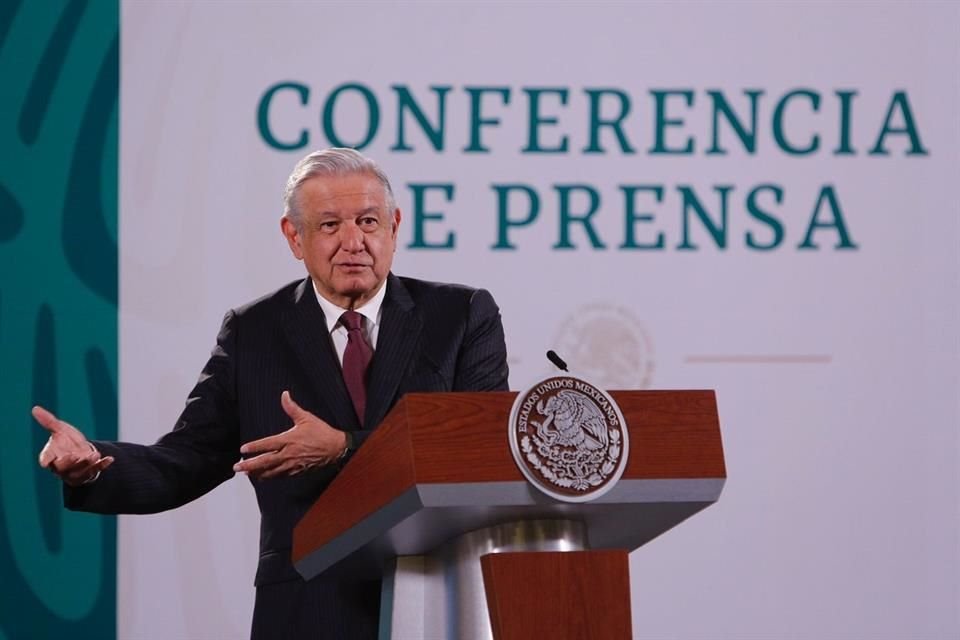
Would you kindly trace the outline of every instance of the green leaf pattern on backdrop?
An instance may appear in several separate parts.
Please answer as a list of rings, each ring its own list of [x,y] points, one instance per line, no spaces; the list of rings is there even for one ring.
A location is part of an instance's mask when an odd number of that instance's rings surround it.
[[[119,6],[113,0],[5,1],[0,3],[0,237],[0,418],[4,441],[0,452],[0,639],[51,637],[113,638],[116,634],[116,519],[64,511],[59,482],[37,466],[37,455],[47,437],[28,415],[32,404],[43,404],[94,438],[113,439],[117,434],[117,150],[119,39]]]

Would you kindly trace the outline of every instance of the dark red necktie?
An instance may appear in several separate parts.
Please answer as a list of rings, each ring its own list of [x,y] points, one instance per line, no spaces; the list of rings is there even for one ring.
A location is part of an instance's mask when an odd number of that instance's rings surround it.
[[[342,367],[344,379],[358,418],[362,428],[364,422],[366,399],[366,373],[373,354],[373,350],[368,343],[363,332],[364,316],[354,311],[347,311],[342,314],[340,321],[346,328],[348,332],[348,341],[344,354]]]

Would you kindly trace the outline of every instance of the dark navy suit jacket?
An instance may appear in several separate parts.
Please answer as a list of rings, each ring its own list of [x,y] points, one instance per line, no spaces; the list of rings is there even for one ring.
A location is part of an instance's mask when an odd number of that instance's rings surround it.
[[[115,461],[94,484],[65,490],[67,508],[102,513],[152,513],[174,508],[199,497],[234,475],[231,467],[240,458],[239,447],[246,442],[282,432],[292,425],[280,405],[281,392],[288,389],[297,403],[335,427],[354,432],[354,442],[361,443],[383,419],[388,411],[406,392],[507,390],[506,350],[499,310],[488,291],[398,277],[391,274],[388,278],[376,350],[369,371],[366,422],[361,426],[353,409],[310,279],[294,282],[269,295],[226,314],[217,343],[174,428],[151,446],[114,442],[95,442],[102,455],[114,455]],[[339,469],[333,466],[288,477],[253,482],[261,514],[260,556],[255,582],[258,587],[289,581],[303,581],[291,566],[292,529]]]

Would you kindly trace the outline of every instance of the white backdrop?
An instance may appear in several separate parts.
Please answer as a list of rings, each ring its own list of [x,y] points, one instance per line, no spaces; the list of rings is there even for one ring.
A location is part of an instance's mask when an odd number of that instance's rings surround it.
[[[960,446],[960,385],[958,223],[960,10],[952,4],[527,4],[329,4],[129,1],[122,4],[121,113],[121,435],[148,443],[170,428],[210,349],[224,312],[303,275],[279,233],[281,187],[297,158],[328,143],[320,120],[331,90],[352,82],[370,89],[380,108],[379,130],[366,151],[386,168],[405,214],[395,272],[491,289],[502,309],[511,361],[511,387],[518,390],[549,369],[542,353],[552,347],[612,388],[716,388],[730,480],[719,503],[631,555],[634,630],[637,638],[955,638],[960,632]],[[119,636],[123,638],[240,638],[248,633],[257,550],[257,515],[252,489],[240,477],[175,513],[120,518]],[[570,226],[572,249],[553,249],[559,234],[557,184],[589,184],[602,198],[592,221],[605,249],[592,248],[582,225]],[[623,154],[611,128],[601,130],[602,154],[584,153],[590,133],[587,89],[616,88],[631,100],[622,128],[637,153]],[[515,250],[496,250],[498,203],[492,184],[526,183],[540,194],[538,220],[509,234]],[[444,151],[435,151],[410,115],[404,120],[409,152],[398,151],[395,84],[405,86],[435,123],[435,85],[448,85]],[[714,221],[720,214],[717,186],[729,186],[727,247],[721,250],[695,216],[690,217],[692,250],[681,250],[681,184],[693,190]],[[749,123],[748,90],[760,90],[755,152],[747,152],[724,119],[717,134],[729,154],[711,154],[714,89]],[[453,202],[431,190],[425,210],[446,216],[425,226],[429,243],[455,232],[454,250],[410,249],[414,224],[410,183],[452,183]],[[306,130],[310,144],[294,152],[270,148],[257,128],[258,103],[279,82],[299,82],[311,92],[304,107],[293,92],[280,92],[267,118],[274,135],[289,142]],[[638,244],[666,236],[663,250],[624,250],[625,208],[620,185],[660,185],[663,199],[638,194],[636,214],[653,213],[653,221],[635,223]],[[836,227],[814,230],[815,249],[800,249],[823,185],[832,185],[853,249],[839,249]],[[566,88],[567,98],[543,94],[541,115],[558,121],[538,128],[544,147],[569,137],[568,153],[525,153],[529,124],[527,88]],[[773,228],[747,213],[747,193],[766,182],[782,187],[782,204],[766,191],[757,202],[784,226],[783,242],[768,252],[748,248],[744,234],[769,244]],[[362,140],[368,114],[356,91],[346,90],[333,111],[336,132],[348,143]],[[871,155],[897,91],[905,95],[923,155],[903,132],[885,136],[886,155]],[[777,102],[797,88],[820,95],[819,112],[802,96],[784,107],[784,135],[798,147],[819,133],[820,149],[807,155],[788,155],[774,139]],[[502,120],[481,130],[488,153],[470,153],[470,87],[508,87],[510,103],[489,92],[482,99],[483,117]],[[692,137],[692,154],[655,154],[656,90],[691,90],[692,106],[681,96],[666,98],[666,144],[677,149]],[[841,153],[841,91],[857,91],[849,107],[849,153]],[[890,115],[889,129],[906,128],[902,102]],[[523,218],[526,202],[515,195],[509,216]],[[619,104],[607,94],[602,116],[613,118]],[[582,191],[570,204],[575,214],[588,205]],[[836,215],[824,207],[816,220],[829,223]]]

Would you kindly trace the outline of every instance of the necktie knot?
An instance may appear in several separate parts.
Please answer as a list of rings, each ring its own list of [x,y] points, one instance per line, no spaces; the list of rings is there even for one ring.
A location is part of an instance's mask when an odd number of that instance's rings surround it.
[[[343,313],[340,320],[343,325],[347,328],[348,332],[351,332],[362,329],[363,325],[364,316],[356,311],[348,310]]]

